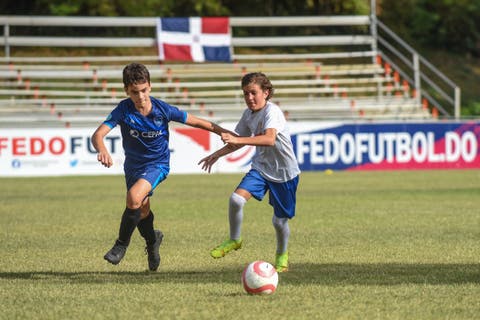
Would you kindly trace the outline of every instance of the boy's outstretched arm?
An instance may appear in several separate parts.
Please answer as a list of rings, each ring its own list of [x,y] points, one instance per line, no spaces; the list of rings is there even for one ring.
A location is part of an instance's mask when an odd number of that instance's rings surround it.
[[[247,137],[239,136],[236,134],[232,135],[231,133],[222,133],[221,136],[222,141],[227,144],[239,145],[266,146],[274,146],[276,141],[277,133],[276,129],[272,128],[267,128],[262,134],[258,134],[254,136]]]
[[[192,115],[187,113],[187,118],[184,124],[194,127],[210,131],[216,133],[217,135],[221,135],[223,133],[229,133],[235,136],[237,135],[233,132],[228,130],[214,123],[209,121]]]
[[[197,164],[202,165],[202,169],[210,173],[213,165],[219,158],[232,152],[242,147],[243,146],[239,145],[226,144],[225,146],[206,157],[202,159]]]

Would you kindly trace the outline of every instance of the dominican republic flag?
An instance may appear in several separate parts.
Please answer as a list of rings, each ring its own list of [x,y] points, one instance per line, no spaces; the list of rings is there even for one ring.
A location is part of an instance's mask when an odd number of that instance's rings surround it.
[[[157,21],[157,38],[159,57],[160,60],[192,61],[196,62],[215,61],[231,61],[231,38],[229,21],[229,17],[191,17],[189,18],[159,18]]]

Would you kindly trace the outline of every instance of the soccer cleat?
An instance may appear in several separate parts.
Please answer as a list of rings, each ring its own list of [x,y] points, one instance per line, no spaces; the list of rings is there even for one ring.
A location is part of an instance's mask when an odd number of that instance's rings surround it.
[[[228,253],[234,250],[239,250],[242,246],[242,239],[236,240],[228,239],[223,242],[218,246],[213,249],[212,249],[210,253],[213,258],[219,258],[223,257]]]
[[[121,261],[125,254],[128,247],[117,243],[115,243],[115,245],[105,254],[104,259],[113,264],[116,265]]]
[[[148,260],[149,270],[151,271],[155,271],[159,268],[161,258],[159,253],[159,249],[161,242],[162,244],[163,237],[163,233],[159,230],[155,230],[155,235],[156,241],[152,244],[145,247],[146,254],[148,255]]]
[[[285,272],[289,271],[288,270],[288,252],[286,252],[282,254],[276,254],[275,263],[275,268],[278,273]]]

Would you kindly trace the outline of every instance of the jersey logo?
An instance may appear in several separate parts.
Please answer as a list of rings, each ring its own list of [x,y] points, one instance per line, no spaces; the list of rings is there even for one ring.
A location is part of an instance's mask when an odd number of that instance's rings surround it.
[[[129,133],[131,134],[129,135],[135,138],[138,138],[139,136],[139,132],[137,130],[131,129]]]
[[[161,117],[157,117],[153,119],[154,124],[158,127],[160,127],[161,126],[163,122],[163,118]]]
[[[149,131],[139,132],[139,131],[134,129],[130,129],[129,133],[131,137],[135,138],[139,138],[140,136],[143,138],[156,138],[163,135],[161,130],[155,131]]]

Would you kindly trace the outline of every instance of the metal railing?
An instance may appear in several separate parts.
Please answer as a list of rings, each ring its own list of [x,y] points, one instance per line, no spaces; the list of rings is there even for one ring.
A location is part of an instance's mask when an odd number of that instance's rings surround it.
[[[75,37],[23,36],[11,35],[10,26],[31,26],[46,27],[63,26],[86,27],[148,27],[155,28],[157,18],[151,17],[59,17],[37,16],[0,16],[0,20],[3,25],[4,32],[0,40],[0,45],[5,46],[5,57],[10,57],[10,47],[21,46],[72,47],[155,47],[156,39],[153,32],[151,37]],[[232,37],[232,47],[257,47],[280,46],[308,46],[371,45],[374,41],[370,35],[353,34],[355,35],[321,36],[241,37]],[[356,26],[369,24],[369,16],[328,16],[320,17],[230,17],[230,24],[231,28],[242,27],[264,27],[287,26],[291,27],[306,26]]]
[[[426,107],[430,104],[432,110],[436,110],[446,117],[451,117],[451,113],[447,110],[453,110],[454,118],[458,119],[460,116],[460,108],[461,92],[459,87],[451,80],[428,61],[384,24],[373,17],[372,22],[377,26],[376,45],[379,56],[390,66],[392,72],[397,72],[407,82],[402,84],[402,86],[408,85],[414,89],[413,94],[419,103]]]

